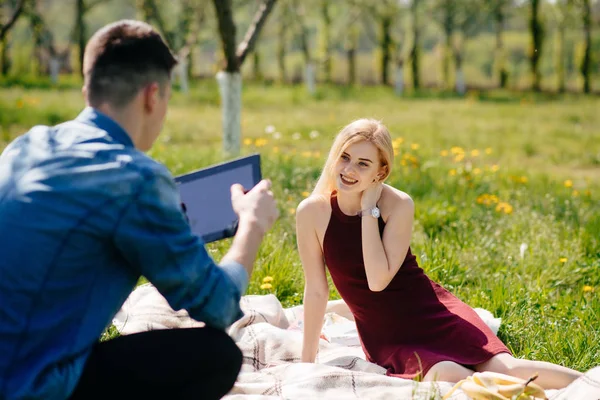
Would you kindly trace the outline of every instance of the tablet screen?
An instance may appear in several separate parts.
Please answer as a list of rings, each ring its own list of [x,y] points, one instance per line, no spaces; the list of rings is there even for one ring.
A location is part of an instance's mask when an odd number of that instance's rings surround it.
[[[230,187],[235,183],[239,183],[248,191],[261,180],[260,156],[256,154],[249,156],[182,175],[175,178],[179,188],[180,194],[192,231],[207,243],[234,236],[237,226],[237,216],[232,209]]]

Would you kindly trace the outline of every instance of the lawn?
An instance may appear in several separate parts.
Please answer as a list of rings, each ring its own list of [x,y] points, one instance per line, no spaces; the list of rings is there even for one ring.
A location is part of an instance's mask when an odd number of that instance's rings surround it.
[[[389,88],[363,88],[321,87],[315,97],[308,96],[301,86],[269,86],[246,83],[243,101],[243,154],[261,152],[263,176],[272,179],[282,216],[263,241],[248,294],[274,293],[286,306],[302,303],[303,275],[295,245],[294,214],[298,202],[309,194],[319,174],[334,135],[351,120],[362,117],[380,118],[392,132],[397,153],[388,183],[410,194],[417,206],[411,246],[425,272],[470,305],[487,309],[503,320],[499,335],[518,357],[546,360],[582,370],[598,365],[600,358],[600,135],[600,97],[498,92],[487,93],[471,92],[462,98],[436,93],[425,93],[399,98]],[[149,154],[167,165],[175,175],[224,160],[220,152],[221,118],[217,89],[212,81],[195,82],[190,94],[174,93],[163,134]],[[56,123],[76,116],[82,106],[81,92],[71,84],[55,90],[4,85],[0,90],[0,148],[34,124]],[[231,243],[227,240],[207,246],[218,261]],[[263,286],[264,277],[272,277],[270,285]],[[331,298],[339,297],[332,285]]]

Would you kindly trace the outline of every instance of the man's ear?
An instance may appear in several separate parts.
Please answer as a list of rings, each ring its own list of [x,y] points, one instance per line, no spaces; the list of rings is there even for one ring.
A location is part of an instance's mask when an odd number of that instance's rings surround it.
[[[159,99],[160,93],[159,86],[157,82],[152,82],[146,86],[143,90],[144,107],[147,112],[151,113],[154,109]]]

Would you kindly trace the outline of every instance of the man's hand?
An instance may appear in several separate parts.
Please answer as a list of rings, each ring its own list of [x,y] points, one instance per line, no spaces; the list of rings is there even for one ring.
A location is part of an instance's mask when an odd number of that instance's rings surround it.
[[[263,235],[268,231],[279,215],[275,200],[271,191],[271,184],[270,180],[262,180],[256,186],[245,194],[244,189],[241,184],[235,184],[231,186],[231,199],[234,212],[238,215],[240,222],[244,221],[256,224]]]

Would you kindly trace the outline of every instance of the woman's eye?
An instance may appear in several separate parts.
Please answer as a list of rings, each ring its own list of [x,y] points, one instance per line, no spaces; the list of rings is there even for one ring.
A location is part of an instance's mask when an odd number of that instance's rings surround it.
[[[359,165],[363,167],[366,167],[368,165],[366,163],[362,162],[360,162]]]
[[[349,160],[349,157],[345,155],[342,155],[341,158],[346,161]]]

